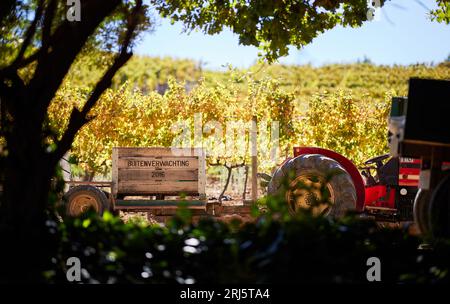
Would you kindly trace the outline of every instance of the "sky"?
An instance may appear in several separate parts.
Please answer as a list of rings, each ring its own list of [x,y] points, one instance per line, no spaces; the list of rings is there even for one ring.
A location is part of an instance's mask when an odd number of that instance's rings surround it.
[[[427,8],[432,9],[436,7],[436,0],[392,0],[387,2],[383,8],[377,10],[374,20],[366,22],[360,28],[349,28],[337,27],[320,35],[310,44],[300,50],[292,47],[289,55],[280,59],[279,62],[285,64],[310,64],[317,66],[333,63],[349,63],[368,58],[376,64],[399,64],[404,65],[418,63],[434,63],[444,61],[450,54],[450,25],[440,24],[429,20]],[[258,58],[258,48],[239,45],[237,36],[228,30],[213,36],[206,35],[200,32],[182,33],[183,26],[180,22],[172,25],[168,19],[158,19],[159,24],[152,33],[146,33],[136,49],[136,54],[162,57],[187,58],[203,62],[205,68],[216,70],[224,70],[228,64],[241,68],[247,68],[256,62]]]

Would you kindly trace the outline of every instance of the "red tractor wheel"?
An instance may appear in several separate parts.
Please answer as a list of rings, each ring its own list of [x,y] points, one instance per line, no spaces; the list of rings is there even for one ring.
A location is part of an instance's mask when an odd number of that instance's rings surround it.
[[[268,189],[268,194],[274,196],[281,196],[286,200],[290,214],[294,214],[300,209],[312,209],[313,214],[320,215],[319,214],[335,218],[342,217],[347,211],[356,209],[356,191],[351,178],[347,172],[337,161],[319,154],[305,154],[294,158],[285,163],[276,171],[269,184]]]

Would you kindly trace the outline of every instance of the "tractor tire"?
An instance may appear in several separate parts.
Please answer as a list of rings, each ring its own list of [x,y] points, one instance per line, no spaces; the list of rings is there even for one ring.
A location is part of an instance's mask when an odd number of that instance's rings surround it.
[[[64,196],[63,200],[65,204],[65,215],[71,217],[75,217],[79,216],[91,208],[95,210],[97,214],[102,215],[105,210],[109,210],[109,201],[107,197],[104,192],[97,188],[93,186],[87,185],[82,185],[70,189]]]
[[[429,210],[430,214],[430,225],[431,235],[435,238],[450,238],[450,173],[441,180],[435,189],[432,194],[430,206]]]
[[[429,211],[431,195],[431,191],[422,189],[417,192],[414,202],[413,209],[414,220],[419,230],[421,235],[429,235],[430,231],[430,224]]]
[[[345,215],[349,210],[356,210],[356,203],[357,197],[355,187],[349,174],[337,161],[319,154],[308,154],[306,155],[301,155],[290,160],[277,169],[270,182],[268,188],[268,194],[272,196],[277,196],[285,199],[288,205],[288,209],[291,214],[296,214],[299,209],[310,209],[316,215],[321,215],[333,218],[339,218]]]

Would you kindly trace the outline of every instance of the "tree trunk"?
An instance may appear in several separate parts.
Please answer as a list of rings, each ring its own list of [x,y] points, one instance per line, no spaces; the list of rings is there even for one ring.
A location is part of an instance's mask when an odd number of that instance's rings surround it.
[[[37,281],[39,274],[37,269],[42,269],[42,259],[50,258],[44,254],[46,248],[45,213],[48,201],[48,195],[51,185],[51,180],[57,163],[51,158],[51,154],[45,152],[39,136],[29,129],[27,124],[19,124],[11,134],[12,140],[8,141],[8,154],[4,163],[4,173],[3,195],[0,210],[0,231],[4,246],[0,250],[2,269],[0,277],[0,282],[4,280],[10,282]]]
[[[138,1],[124,18],[127,22],[123,40],[119,46],[119,51],[112,64],[98,81],[81,110],[73,107],[66,130],[59,141],[46,120],[48,107],[77,56],[103,20],[117,9],[122,0],[91,0],[83,2],[83,19],[79,22],[61,21],[53,31],[55,2],[42,1],[36,11],[34,20],[26,32],[24,41],[15,60],[8,66],[0,69],[1,126],[0,135],[6,139],[7,156],[0,156],[0,174],[3,181],[3,191],[0,203],[0,242],[0,282],[29,281],[36,281],[44,267],[40,263],[50,259],[48,246],[52,245],[46,215],[49,205],[49,193],[56,166],[61,158],[70,147],[77,133],[88,120],[87,115],[94,106],[104,91],[109,87],[115,74],[128,60],[132,55],[129,49],[133,39],[133,34],[139,24],[142,1]],[[32,78],[26,82],[20,77],[18,71],[34,62],[35,66]],[[33,39],[40,41],[40,48],[26,59],[23,55],[30,46]],[[41,39],[34,37],[38,24],[42,31]],[[45,16],[37,12],[45,9]],[[5,16],[0,12],[0,21]],[[52,141],[56,148],[48,143]]]

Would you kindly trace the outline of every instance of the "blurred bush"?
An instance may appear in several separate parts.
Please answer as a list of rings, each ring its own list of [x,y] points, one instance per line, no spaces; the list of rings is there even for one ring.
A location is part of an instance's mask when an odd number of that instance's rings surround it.
[[[450,282],[450,240],[437,240],[426,249],[420,247],[422,240],[401,229],[381,228],[373,221],[350,215],[337,221],[321,217],[314,217],[306,211],[294,217],[288,216],[284,201],[269,197],[266,202],[267,211],[258,215],[254,222],[244,224],[237,221],[225,223],[212,219],[205,219],[195,224],[191,224],[189,210],[183,208],[165,227],[132,222],[126,223],[106,212],[101,218],[93,214],[60,222],[56,216],[46,222],[49,235],[47,242],[52,246],[42,247],[40,256],[44,257],[42,281],[52,283],[66,283],[66,262],[69,257],[77,257],[81,260],[82,282],[87,283],[273,283],[281,284],[316,283],[366,283],[367,262],[368,257],[378,257],[381,262],[381,278],[383,283],[440,283],[445,284]]]

